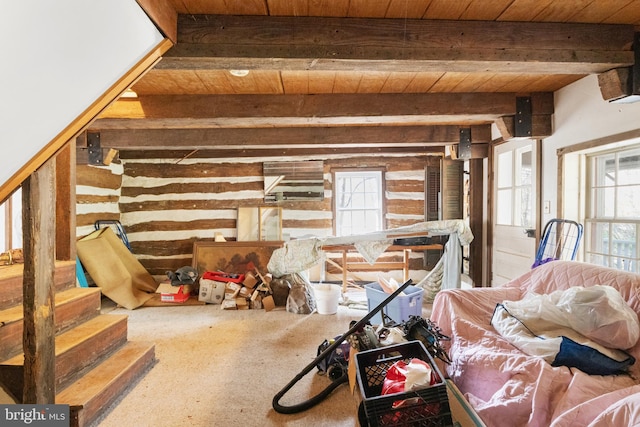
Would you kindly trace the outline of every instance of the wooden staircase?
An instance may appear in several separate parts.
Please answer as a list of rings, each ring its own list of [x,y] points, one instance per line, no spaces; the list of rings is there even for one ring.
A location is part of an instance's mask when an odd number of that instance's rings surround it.
[[[56,404],[70,404],[71,426],[87,426],[103,414],[115,400],[126,392],[130,384],[146,373],[155,364],[155,346],[151,343],[131,342],[127,340],[127,315],[101,314],[101,293],[99,288],[80,288],[75,286],[75,261],[57,262],[55,276],[55,330]],[[22,352],[23,315],[22,296],[22,264],[0,268],[0,386],[19,403],[22,397],[24,356]]]

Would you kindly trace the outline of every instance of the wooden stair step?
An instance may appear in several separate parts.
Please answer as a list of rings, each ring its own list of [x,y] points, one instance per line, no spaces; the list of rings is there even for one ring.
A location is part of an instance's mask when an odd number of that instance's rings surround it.
[[[155,362],[155,345],[151,343],[129,341],[119,349],[76,381],[56,394],[56,404],[69,404],[71,411],[71,426],[80,427],[86,426],[100,416],[138,379],[152,367]]]
[[[79,323],[87,320],[100,314],[101,294],[99,288],[71,288],[55,294],[55,311],[56,333],[66,330]],[[23,332],[23,305],[17,305],[0,311],[0,360],[5,360],[22,352]]]
[[[0,309],[3,309],[22,304],[22,299],[23,291],[22,287],[23,281],[23,264],[15,264],[0,268]],[[56,261],[55,266],[54,281],[54,285],[57,292],[74,287],[76,282],[76,260],[72,261]]]
[[[55,340],[56,374],[56,388],[62,388],[67,384],[77,379],[87,367],[109,354],[122,345],[127,341],[127,315],[101,314],[80,324],[57,336]],[[22,353],[5,361],[1,365],[9,367],[23,366],[24,357]]]

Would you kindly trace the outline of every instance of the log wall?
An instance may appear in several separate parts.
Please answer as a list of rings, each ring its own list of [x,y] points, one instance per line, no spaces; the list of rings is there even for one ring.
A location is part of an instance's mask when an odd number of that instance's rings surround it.
[[[76,236],[79,238],[88,234],[95,230],[94,223],[98,220],[120,220],[120,210],[119,205],[123,168],[121,164],[113,163],[109,166],[99,166],[77,165],[76,174]]]
[[[336,168],[371,167],[384,168],[386,185],[386,228],[392,228],[424,221],[424,169],[427,164],[438,164],[439,157],[427,156],[407,158],[397,157],[372,157],[329,159],[324,160],[325,196],[324,201],[295,201],[265,204],[263,197],[262,159],[247,158],[238,160],[191,157],[182,159],[155,156],[152,158],[122,158],[121,170],[115,167],[100,169],[78,165],[78,236],[89,233],[96,218],[119,219],[126,231],[134,253],[150,273],[157,276],[191,263],[193,242],[198,239],[213,240],[215,233],[220,233],[228,240],[235,240],[237,212],[238,207],[279,206],[283,208],[283,234],[295,238],[311,235],[318,236],[333,236],[332,189],[332,170]],[[416,254],[411,267],[422,268],[422,254]]]

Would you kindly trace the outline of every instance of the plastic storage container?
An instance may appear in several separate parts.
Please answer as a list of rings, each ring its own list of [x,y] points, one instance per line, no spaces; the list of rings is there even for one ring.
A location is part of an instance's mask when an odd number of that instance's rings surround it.
[[[405,343],[359,352],[355,356],[356,369],[358,382],[363,399],[364,412],[368,425],[372,427],[379,426],[453,426],[445,380],[431,356],[420,341],[410,341]],[[429,362],[437,381],[429,387],[406,392],[381,395],[383,384],[388,369],[399,360],[404,360],[407,364],[413,357]]]
[[[422,316],[422,302],[424,289],[409,284],[404,291],[404,295],[400,294],[383,307],[381,311],[371,318],[371,324],[382,324],[382,312],[396,323],[401,323],[408,320],[411,315]],[[390,294],[385,293],[377,282],[366,284],[365,287],[369,311],[376,307],[386,299]]]

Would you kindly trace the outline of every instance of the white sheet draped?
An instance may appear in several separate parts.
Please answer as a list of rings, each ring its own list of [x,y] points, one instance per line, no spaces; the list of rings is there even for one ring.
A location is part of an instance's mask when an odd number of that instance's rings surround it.
[[[324,259],[323,246],[346,245],[354,245],[357,251],[371,264],[393,243],[393,239],[422,232],[429,236],[450,235],[449,239],[445,246],[442,257],[431,272],[421,282],[416,285],[425,288],[429,294],[426,299],[432,298],[439,289],[451,289],[460,287],[461,279],[462,245],[468,245],[473,239],[473,234],[464,220],[444,220],[424,222],[379,232],[351,236],[319,238],[315,237],[288,241],[283,247],[274,251],[267,268],[274,276],[279,277],[286,274],[298,273],[307,269]]]

